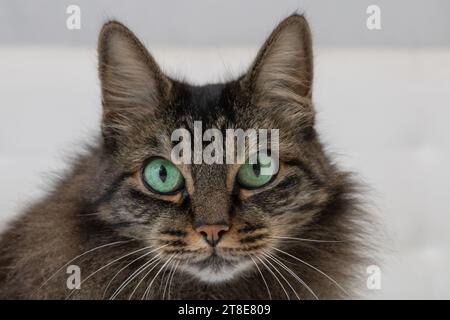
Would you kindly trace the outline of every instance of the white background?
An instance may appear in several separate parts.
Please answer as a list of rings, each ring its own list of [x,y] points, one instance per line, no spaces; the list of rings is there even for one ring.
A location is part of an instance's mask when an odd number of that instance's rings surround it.
[[[382,289],[369,296],[375,298],[450,298],[450,212],[449,207],[450,167],[450,49],[443,46],[423,45],[390,47],[336,46],[318,45],[315,49],[316,72],[314,98],[318,114],[318,129],[330,152],[334,153],[342,167],[357,172],[363,181],[371,187],[366,199],[374,206],[372,210],[383,222],[385,229],[385,260],[382,266]],[[0,47],[0,229],[32,200],[41,196],[54,175],[66,167],[68,158],[79,150],[81,145],[99,133],[100,109],[99,87],[97,78],[95,45],[12,44],[5,40]],[[182,75],[198,84],[225,79],[238,74],[248,65],[256,51],[256,46],[236,45],[228,44],[224,46],[202,44],[202,46],[184,47],[154,45],[149,46],[156,57],[171,75]]]

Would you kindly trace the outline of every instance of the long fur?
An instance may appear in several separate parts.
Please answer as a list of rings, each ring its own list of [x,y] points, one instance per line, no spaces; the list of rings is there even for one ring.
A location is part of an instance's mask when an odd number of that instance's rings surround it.
[[[102,84],[103,104],[102,138],[86,154],[77,159],[71,170],[48,195],[25,211],[0,237],[0,298],[100,299],[104,298],[195,299],[326,299],[355,297],[355,289],[365,282],[360,277],[364,266],[368,265],[369,239],[373,224],[360,199],[360,188],[349,173],[342,172],[327,155],[314,128],[314,109],[312,99],[313,68],[311,34],[304,16],[293,15],[281,22],[263,46],[247,73],[235,80],[221,84],[198,87],[172,79],[163,74],[152,57],[131,31],[116,21],[107,23],[101,33],[99,43],[99,73]],[[194,165],[179,167],[185,178],[186,188],[176,195],[159,195],[146,189],[139,174],[147,160],[154,155],[170,159],[170,134],[176,128],[192,129],[193,121],[202,120],[205,128],[280,129],[280,171],[272,183],[257,190],[246,190],[237,184],[235,177],[236,170],[226,165]],[[215,250],[220,258],[210,256],[212,249],[192,227],[199,223],[224,221],[230,226]],[[69,265],[78,265],[82,273],[81,290],[70,290],[67,285]]]

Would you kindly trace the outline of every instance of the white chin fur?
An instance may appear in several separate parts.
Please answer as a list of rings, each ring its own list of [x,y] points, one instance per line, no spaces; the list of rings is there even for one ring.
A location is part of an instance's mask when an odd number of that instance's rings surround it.
[[[213,268],[209,268],[211,267],[201,269],[195,266],[185,265],[180,267],[193,276],[200,280],[204,282],[211,283],[217,283],[231,280],[233,278],[247,269],[251,266],[251,262],[242,262],[234,266],[224,266],[219,269]]]

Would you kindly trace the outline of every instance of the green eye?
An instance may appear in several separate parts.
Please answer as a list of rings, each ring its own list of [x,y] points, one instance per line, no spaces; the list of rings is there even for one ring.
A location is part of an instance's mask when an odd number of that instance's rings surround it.
[[[271,164],[271,157],[263,154],[258,155],[258,160],[256,164],[250,164],[248,160],[241,166],[237,175],[237,180],[240,185],[244,187],[249,189],[253,189],[261,187],[265,185],[271,181],[275,174],[265,175],[261,174],[261,169],[265,167],[269,168]]]
[[[147,164],[143,171],[143,178],[146,184],[153,190],[159,193],[166,194],[176,192],[184,186],[184,179],[181,173],[173,163],[165,159],[159,158],[154,158]]]

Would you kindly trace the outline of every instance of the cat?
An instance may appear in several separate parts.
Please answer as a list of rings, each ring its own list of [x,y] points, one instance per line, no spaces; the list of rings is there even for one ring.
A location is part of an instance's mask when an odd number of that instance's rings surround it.
[[[196,86],[176,80],[164,74],[151,55],[132,32],[119,22],[111,21],[104,25],[99,36],[98,49],[103,111],[100,140],[76,160],[71,171],[56,184],[53,191],[18,217],[0,237],[0,298],[11,299],[342,299],[355,297],[355,288],[359,282],[358,268],[365,260],[364,240],[367,215],[359,201],[359,187],[350,174],[339,169],[326,153],[314,126],[315,113],[312,101],[313,61],[311,31],[303,15],[293,14],[279,24],[265,42],[248,70],[238,78],[225,83]],[[263,183],[251,181],[245,175],[254,175],[258,166],[219,164],[176,165],[170,161],[171,133],[178,128],[192,129],[194,121],[202,121],[204,128],[279,129],[279,171]]]

